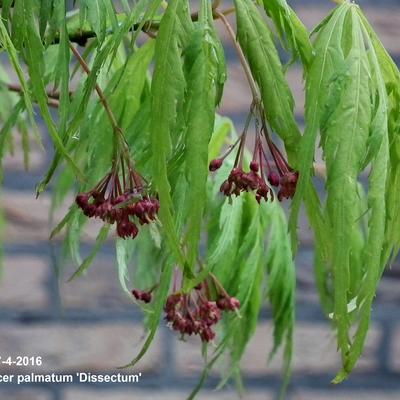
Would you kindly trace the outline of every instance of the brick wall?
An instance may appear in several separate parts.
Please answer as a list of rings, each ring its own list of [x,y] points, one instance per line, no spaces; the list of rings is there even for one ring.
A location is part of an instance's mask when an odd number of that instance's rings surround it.
[[[50,202],[47,193],[34,200],[34,187],[50,160],[50,152],[43,153],[36,149],[32,153],[31,171],[27,173],[23,171],[20,153],[6,159],[5,188],[0,197],[8,223],[6,227],[4,268],[0,286],[0,356],[41,355],[44,361],[43,366],[33,369],[38,373],[74,373],[80,371],[99,373],[118,372],[117,367],[129,361],[140,347],[144,337],[140,313],[119,289],[113,257],[112,242],[106,245],[96,263],[86,276],[72,283],[65,282],[72,266],[68,267],[61,278],[57,278],[57,255],[60,251],[60,242],[48,243],[50,226],[47,215]],[[335,339],[319,308],[312,273],[312,237],[304,223],[302,233],[302,246],[298,259],[298,319],[293,367],[293,377],[287,398],[291,400],[381,399],[388,400],[400,398],[400,345],[396,339],[400,334],[400,293],[398,289],[400,273],[395,265],[384,277],[375,304],[372,325],[363,357],[351,379],[340,386],[334,387],[329,383],[340,365],[335,348]],[[135,385],[82,384],[20,386],[0,384],[0,398],[10,400],[73,400],[184,399],[197,380],[202,364],[198,343],[192,338],[187,343],[179,342],[174,334],[162,325],[150,351],[134,371],[142,373],[141,382]],[[244,359],[243,370],[247,390],[243,397],[248,400],[276,399],[280,382],[280,367],[279,356],[268,366],[266,361],[271,342],[272,327],[269,313],[265,312],[259,327]],[[370,19],[396,60],[400,62],[400,1],[383,0],[377,4],[371,1],[361,1]],[[250,95],[233,49],[226,43],[230,69],[230,79],[227,84],[221,113],[231,116],[239,127],[242,123],[250,102]],[[330,4],[326,1],[299,1],[292,1],[301,17],[311,27],[327,13]],[[212,392],[218,381],[217,375],[211,375],[206,387],[198,399],[228,400],[236,397],[229,387],[221,392]],[[297,113],[300,119],[304,102],[300,68],[295,67],[288,75],[297,99]],[[31,373],[33,368],[19,369],[0,366],[0,373]],[[87,249],[92,244],[97,227],[92,225],[84,239]]]

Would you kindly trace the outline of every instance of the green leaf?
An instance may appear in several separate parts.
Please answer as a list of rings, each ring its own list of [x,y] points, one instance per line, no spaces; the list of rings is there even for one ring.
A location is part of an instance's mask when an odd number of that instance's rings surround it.
[[[81,0],[83,8],[87,13],[87,18],[93,29],[100,43],[104,42],[106,32],[107,24],[107,10],[104,3],[104,0]]]
[[[129,282],[129,272],[128,265],[132,252],[134,245],[134,241],[130,240],[118,239],[116,241],[116,254],[118,270],[118,275],[120,284],[125,293],[131,298],[131,291],[127,286],[127,282]]]
[[[101,229],[96,239],[96,243],[89,255],[81,264],[79,267],[68,280],[69,282],[82,275],[86,273],[88,269],[91,265],[95,257],[107,238],[110,229],[110,225],[105,224]]]
[[[321,144],[327,169],[326,189],[327,193],[325,213],[318,218],[318,231],[316,237],[316,271],[317,283],[326,312],[333,310],[332,316],[337,329],[338,346],[342,356],[343,368],[333,382],[341,382],[355,365],[362,352],[369,324],[372,302],[385,261],[384,242],[387,214],[385,197],[389,161],[388,134],[388,95],[378,54],[375,50],[357,6],[346,2],[335,9],[318,29],[314,46],[316,53],[307,76],[306,99],[306,130],[300,146],[302,157],[299,165],[300,179],[292,208],[291,228],[294,232],[301,198],[312,190],[311,174],[317,136],[321,134]],[[367,167],[371,167],[366,204],[358,179],[360,175]]]
[[[214,127],[215,109],[217,94],[216,82],[217,78],[217,66],[218,62],[215,57],[213,37],[210,33],[211,29],[209,23],[212,16],[211,4],[204,0],[201,3],[199,23],[186,50],[186,70],[187,94],[185,103],[187,110],[186,155],[185,153],[187,186],[191,188],[186,197],[188,226],[186,239],[188,268],[193,271],[199,255],[200,236],[202,225],[203,214],[206,202],[206,186],[208,175],[208,148]]]
[[[207,264],[214,266],[218,264],[221,269],[221,264],[227,259],[227,269],[233,261],[236,254],[236,250],[232,258],[227,255],[238,245],[238,238],[240,235],[240,230],[242,221],[243,203],[241,197],[237,197],[231,204],[226,200],[220,211],[219,225],[219,229],[216,234],[214,241],[208,244],[209,253],[207,260]],[[216,201],[214,197],[212,201]]]
[[[185,257],[182,252],[173,217],[174,212],[171,196],[171,188],[168,176],[167,161],[171,155],[172,149],[171,136],[176,118],[176,102],[183,95],[184,81],[181,63],[181,56],[178,41],[178,21],[177,14],[183,2],[182,0],[172,0],[169,5],[161,22],[156,44],[155,57],[155,67],[152,84],[152,118],[150,127],[153,156],[153,179],[161,204],[159,215],[168,244],[178,263],[182,266],[186,265]]]
[[[226,140],[227,135],[234,129],[233,125],[230,119],[222,117],[217,114],[215,121],[214,132],[209,144],[209,162],[214,159],[217,158],[221,151],[222,147]]]
[[[15,106],[12,112],[7,120],[2,127],[0,131],[0,162],[4,156],[7,149],[7,142],[9,139],[12,132],[12,128],[16,123],[20,114],[24,108],[23,105],[23,100],[21,99]],[[4,181],[3,180],[3,169],[1,165],[0,170],[0,182]]]
[[[373,44],[367,40],[368,27],[364,26],[358,9],[352,8],[352,20],[353,30],[359,29],[359,40],[366,40],[365,47],[369,57],[368,75],[372,76],[371,87],[379,100],[376,113],[380,117],[372,116],[370,137],[381,136],[377,146],[378,151],[374,151],[369,179],[368,204],[370,212],[368,223],[368,234],[365,246],[363,262],[365,266],[365,275],[357,299],[357,306],[359,310],[359,318],[357,330],[345,359],[343,368],[336,377],[334,383],[340,382],[346,378],[348,374],[354,367],[362,352],[369,326],[372,304],[380,277],[386,260],[382,257],[385,238],[385,227],[386,211],[385,192],[388,173],[387,167],[389,159],[388,124],[388,105],[386,88],[377,53],[373,50]]]
[[[286,48],[292,52],[293,62],[299,55],[306,71],[307,70],[313,56],[313,52],[312,47],[307,30],[292,8],[287,4],[286,0],[263,0],[264,8],[275,24],[278,33]]]
[[[51,17],[53,10],[54,4],[54,0],[43,0],[40,2],[39,21],[39,33],[41,38],[43,39],[46,31],[47,25]],[[66,2],[63,0],[57,0],[59,4],[64,3]]]
[[[1,15],[2,20],[3,20],[6,25],[6,27],[10,16],[10,11],[12,8],[12,7],[14,0],[2,0]]]
[[[133,120],[141,104],[141,98],[146,81],[149,65],[153,58],[155,43],[154,41],[150,41],[128,56],[125,64],[122,69],[118,84],[109,96],[110,105],[118,117],[119,123],[122,129],[126,130]],[[124,105],[118,108],[117,102]],[[129,136],[129,131],[126,135]]]
[[[363,23],[363,26],[374,50],[378,64],[382,74],[388,97],[387,108],[388,106],[388,131],[390,147],[390,161],[388,171],[388,181],[386,189],[386,202],[387,208],[384,253],[383,259],[385,263],[394,261],[400,249],[400,206],[397,193],[400,191],[400,94],[400,73],[396,65],[386,50],[371,26],[360,10],[359,15]],[[378,117],[378,108],[376,114]]]
[[[67,213],[60,222],[52,231],[49,238],[51,240],[63,230],[71,220],[76,212],[78,212],[78,211],[75,205],[70,207],[69,211]]]
[[[268,276],[267,285],[267,296],[272,308],[274,323],[274,345],[270,355],[271,358],[280,346],[284,343],[284,362],[283,367],[284,379],[281,396],[284,396],[285,390],[290,378],[293,347],[293,334],[295,322],[295,303],[296,275],[291,248],[291,244],[290,237],[287,231],[287,222],[283,210],[277,202],[274,202],[264,205],[266,216],[266,221],[269,231],[267,250],[267,257],[266,264]]]
[[[9,36],[6,28],[3,22],[4,21],[0,21],[0,42],[2,46],[6,50],[9,57],[12,65],[15,71],[20,82],[23,96],[25,107],[28,113],[28,117],[31,124],[34,130],[36,137],[40,137],[36,126],[31,96],[26,82],[22,68],[19,62],[18,57],[17,51],[12,42]]]
[[[341,51],[341,33],[343,22],[347,9],[347,3],[334,11],[331,17],[321,31],[314,44],[315,51],[318,56],[314,58],[310,68],[306,83],[306,108],[305,112],[306,124],[306,128],[299,147],[299,152],[302,156],[296,166],[299,172],[299,179],[296,190],[296,193],[292,203],[289,225],[292,236],[292,240],[293,244],[297,243],[297,221],[302,199],[310,190],[311,185],[310,181],[310,177],[313,165],[316,141],[318,133],[321,116],[325,111],[325,105],[328,101],[328,88],[331,82],[332,77],[336,70]],[[309,211],[308,216],[312,215]],[[317,207],[313,207],[313,211]]]

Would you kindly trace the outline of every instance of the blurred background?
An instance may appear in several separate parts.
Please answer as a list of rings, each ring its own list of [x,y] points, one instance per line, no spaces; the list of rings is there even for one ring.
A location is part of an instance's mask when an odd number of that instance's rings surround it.
[[[75,373],[80,371],[98,373],[117,373],[117,367],[130,361],[139,349],[144,337],[140,310],[122,295],[118,281],[112,240],[108,241],[86,276],[71,283],[65,283],[75,267],[69,264],[59,277],[57,260],[61,250],[61,239],[49,243],[48,236],[54,222],[49,221],[50,193],[44,193],[35,201],[33,190],[51,161],[51,144],[47,141],[47,153],[33,147],[30,172],[23,171],[23,155],[19,153],[6,158],[4,190],[1,194],[1,206],[6,222],[4,229],[4,266],[0,283],[0,357],[43,356],[42,367],[11,367],[0,364],[0,374],[21,373]],[[313,242],[307,224],[303,222],[301,230],[302,245],[297,260],[298,289],[297,322],[292,380],[286,398],[290,400],[351,400],[400,399],[400,340],[400,273],[399,265],[394,265],[386,273],[382,281],[373,311],[373,320],[364,354],[350,380],[339,386],[329,384],[339,367],[334,336],[320,309],[313,279]],[[197,383],[203,364],[198,340],[182,342],[162,324],[157,336],[146,357],[130,373],[142,373],[138,384],[54,384],[16,385],[0,384],[0,399],[15,400],[117,400],[139,399],[144,400],[182,400]],[[266,311],[261,317],[261,323],[243,361],[243,373],[246,390],[242,398],[249,400],[277,399],[280,385],[280,354],[268,365],[267,358],[272,342],[272,328],[269,315]],[[230,72],[220,113],[232,118],[238,130],[242,127],[251,101],[250,92],[234,50],[225,33],[222,29]],[[365,1],[359,0],[361,5],[385,46],[400,66],[400,0]],[[327,15],[334,4],[327,0],[298,0],[291,3],[307,26],[312,28]],[[301,67],[294,65],[287,75],[296,97],[296,115],[302,125],[304,100]],[[232,386],[217,392],[213,391],[218,381],[218,375],[212,374],[198,398],[202,400],[220,400],[237,398]],[[98,226],[92,226],[84,236],[83,254],[87,253],[93,244]],[[65,210],[56,213],[55,222],[61,218]]]

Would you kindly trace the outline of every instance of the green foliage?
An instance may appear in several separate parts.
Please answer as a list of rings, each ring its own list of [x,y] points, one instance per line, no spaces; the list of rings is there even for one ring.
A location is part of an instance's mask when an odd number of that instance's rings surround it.
[[[153,165],[154,181],[159,195],[161,207],[159,216],[167,239],[178,263],[182,265],[186,263],[180,244],[173,217],[174,213],[171,192],[171,188],[168,175],[168,166],[167,162],[173,150],[172,137],[176,143],[181,132],[176,130],[177,114],[177,109],[181,104],[185,87],[185,81],[181,59],[181,45],[180,38],[182,34],[179,15],[183,8],[183,1],[175,0],[170,3],[161,23],[156,44],[155,59],[155,69],[152,82],[152,113],[158,117],[151,120],[150,128],[153,157]]]
[[[199,246],[203,215],[206,199],[206,185],[208,173],[208,146],[214,128],[215,106],[218,101],[217,96],[218,66],[225,61],[217,59],[217,50],[218,44],[214,42],[216,34],[212,35],[213,25],[211,5],[204,0],[201,5],[199,22],[185,51],[185,61],[187,93],[185,104],[187,119],[186,125],[185,152],[185,164],[187,184],[190,189],[186,199],[187,207],[186,213],[188,221],[187,234],[187,248],[189,269],[193,270],[199,256]]]
[[[393,134],[388,113],[390,94],[385,83],[385,71],[378,60],[385,65],[391,62],[386,54],[385,61],[373,41],[375,35],[365,21],[358,6],[344,2],[331,15],[318,29],[314,43],[316,55],[312,63],[307,77],[306,104],[306,129],[300,148],[303,157],[299,165],[300,179],[292,209],[292,229],[295,229],[295,223],[302,196],[312,184],[310,177],[317,135],[321,134],[321,145],[326,163],[327,173],[326,189],[327,193],[324,217],[330,232],[330,244],[317,238],[318,260],[316,266],[319,285],[325,306],[331,310],[338,334],[338,346],[342,354],[343,368],[336,378],[335,383],[345,379],[361,354],[369,324],[372,302],[381,273],[394,246],[392,219],[387,219],[387,212],[396,214],[399,208],[390,201],[391,195],[386,192],[389,184],[387,171],[390,167],[389,142]],[[368,181],[368,192],[365,200],[358,183],[364,170],[370,170]],[[332,285],[332,303],[328,303],[329,294],[325,289]],[[330,278],[324,270],[332,271],[333,283],[329,283]],[[387,236],[392,238],[387,240],[388,251],[382,251]],[[353,326],[357,327],[356,332],[352,337]],[[355,311],[350,305],[356,301]]]
[[[70,208],[50,236],[64,234],[64,255],[71,258],[78,268],[70,279],[83,275],[95,262],[96,256],[117,224],[109,218],[99,231],[90,253],[82,260],[81,240],[85,235],[88,219],[76,203],[71,205],[71,194],[101,192],[101,179],[111,173],[107,186],[116,187],[115,170],[125,188],[126,170],[133,171],[143,187],[135,183],[135,193],[124,203],[112,206],[121,212],[134,204],[143,193],[161,203],[156,221],[142,220],[136,239],[116,239],[116,272],[124,293],[132,299],[131,288],[151,291],[153,299],[149,304],[137,303],[144,312],[148,337],[136,357],[127,365],[132,366],[144,356],[156,334],[169,294],[196,296],[204,287],[209,300],[236,297],[241,309],[223,313],[214,349],[203,344],[205,367],[198,385],[188,398],[194,398],[213,367],[227,357],[220,387],[233,378],[241,391],[240,362],[255,331],[263,307],[271,308],[274,343],[270,358],[283,346],[283,384],[289,382],[295,320],[295,296],[296,278],[294,260],[298,243],[298,219],[303,203],[315,238],[315,277],[322,308],[334,324],[343,365],[334,382],[345,380],[361,355],[368,330],[373,300],[385,266],[393,261],[400,249],[400,73],[358,6],[347,1],[335,8],[310,35],[286,0],[233,0],[237,26],[237,46],[254,98],[250,108],[267,141],[277,138],[283,141],[281,166],[300,172],[288,222],[278,198],[258,204],[252,191],[224,199],[220,189],[234,168],[254,160],[243,147],[250,124],[238,137],[231,121],[217,114],[227,76],[224,48],[215,25],[222,16],[213,8],[219,2],[199,1],[198,10],[187,0],[157,0],[121,1],[122,13],[118,13],[111,0],[79,0],[69,13],[64,0],[5,0],[1,1],[0,45],[9,60],[0,69],[0,160],[15,150],[15,132],[19,131],[25,166],[29,164],[30,141],[42,142],[36,125],[39,114],[54,145],[53,159],[37,190],[38,195],[51,186],[53,197],[51,212],[67,202]],[[283,67],[276,44],[279,40],[293,61],[302,63],[306,85],[305,131],[302,135],[294,115],[294,99],[285,75],[292,63]],[[326,166],[325,193],[317,194],[314,166],[318,144]],[[211,176],[208,165],[226,151],[221,168]]]
[[[290,6],[287,4],[286,0],[263,0],[263,4],[266,11],[273,21],[280,37],[286,49],[291,51],[292,53],[293,60],[300,56],[302,63],[307,71],[312,58],[312,47],[307,30],[301,21]]]
[[[259,11],[251,0],[235,0],[236,9],[238,36],[238,40],[245,54],[254,77],[259,86],[261,95],[265,108],[266,117],[271,127],[283,140],[289,156],[292,160],[296,157],[300,131],[296,122],[293,111],[294,107],[294,99],[288,84],[284,76],[283,70],[273,38],[272,33],[262,17]]]

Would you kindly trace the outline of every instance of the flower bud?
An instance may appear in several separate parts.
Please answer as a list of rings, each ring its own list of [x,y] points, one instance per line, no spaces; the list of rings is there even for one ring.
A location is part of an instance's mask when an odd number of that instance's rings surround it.
[[[77,195],[75,201],[78,206],[82,209],[83,209],[88,205],[89,197],[86,193],[81,193]]]
[[[259,165],[256,161],[252,161],[250,164],[250,170],[256,173],[260,172],[259,171]]]
[[[214,339],[216,334],[215,333],[210,327],[205,327],[200,333],[201,340],[204,342],[209,342]]]
[[[270,172],[268,175],[268,180],[271,185],[276,187],[279,186],[280,182],[280,178],[278,173],[274,172]]]
[[[217,170],[222,166],[223,160],[221,159],[215,159],[211,161],[209,165],[209,171],[213,172]]]
[[[232,184],[230,181],[226,180],[222,183],[222,184],[220,188],[220,192],[221,192],[227,196],[231,194]]]
[[[118,236],[125,239],[129,237],[133,239],[137,236],[138,232],[138,229],[136,225],[127,218],[124,218],[124,219],[117,221],[117,232]]]

